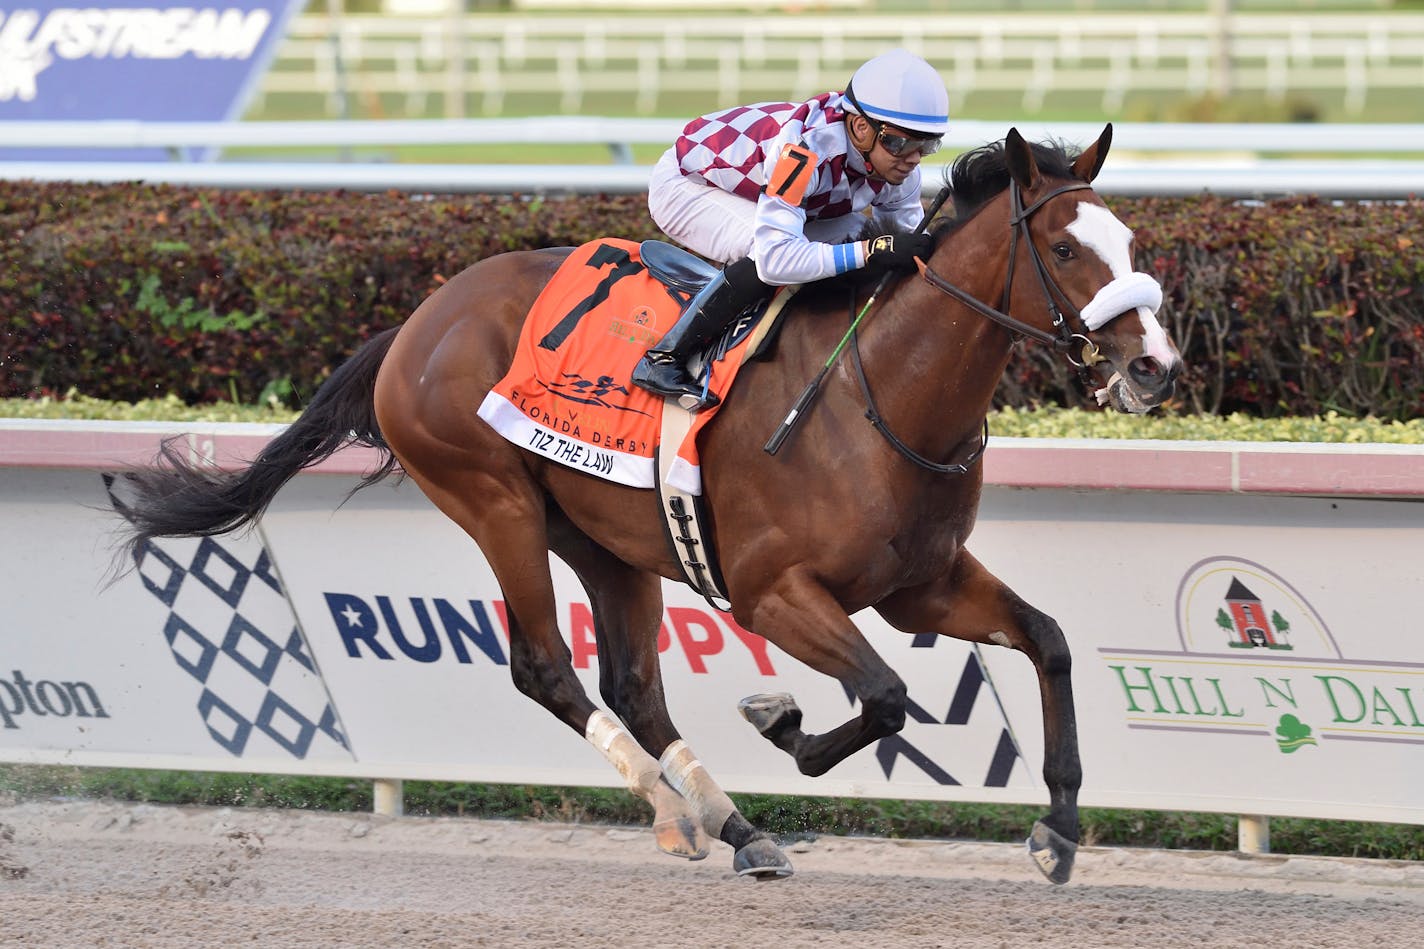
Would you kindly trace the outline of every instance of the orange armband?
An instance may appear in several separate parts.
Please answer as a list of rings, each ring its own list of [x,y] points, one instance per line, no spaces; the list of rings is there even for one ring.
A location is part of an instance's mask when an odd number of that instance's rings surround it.
[[[800,206],[811,182],[818,159],[816,154],[799,145],[789,143],[784,145],[778,158],[769,175],[765,190],[767,194],[781,199],[794,206]]]

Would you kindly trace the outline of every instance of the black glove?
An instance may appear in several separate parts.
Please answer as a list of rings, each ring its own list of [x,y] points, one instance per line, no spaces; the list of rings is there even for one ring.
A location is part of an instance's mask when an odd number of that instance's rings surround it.
[[[918,257],[923,260],[928,261],[933,251],[934,241],[930,235],[922,233],[883,235],[872,239],[869,244],[866,267],[881,270],[916,270],[914,258]]]

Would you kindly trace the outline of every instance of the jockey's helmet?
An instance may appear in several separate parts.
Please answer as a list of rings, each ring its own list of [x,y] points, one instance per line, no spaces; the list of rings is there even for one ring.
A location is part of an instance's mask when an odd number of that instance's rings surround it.
[[[934,67],[923,59],[902,48],[897,48],[868,60],[856,70],[846,89],[845,106],[850,112],[924,136],[941,136],[948,129],[948,95],[943,81]]]

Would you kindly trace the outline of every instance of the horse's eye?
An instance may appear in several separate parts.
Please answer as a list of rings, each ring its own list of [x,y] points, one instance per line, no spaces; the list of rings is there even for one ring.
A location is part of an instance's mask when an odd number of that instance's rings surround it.
[[[1059,261],[1065,261],[1072,260],[1075,256],[1071,247],[1066,243],[1058,243],[1053,246],[1052,251]]]

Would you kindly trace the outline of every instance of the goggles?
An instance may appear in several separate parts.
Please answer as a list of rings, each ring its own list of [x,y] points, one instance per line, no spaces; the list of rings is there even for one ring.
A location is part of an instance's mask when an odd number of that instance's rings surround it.
[[[942,141],[940,136],[919,137],[887,132],[885,124],[866,116],[862,116],[875,131],[877,140],[890,155],[899,159],[917,151],[923,156],[928,156],[940,150]]]

